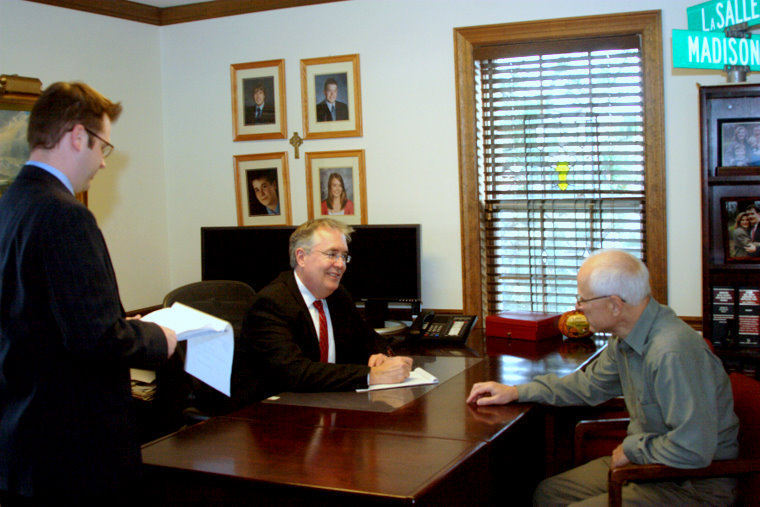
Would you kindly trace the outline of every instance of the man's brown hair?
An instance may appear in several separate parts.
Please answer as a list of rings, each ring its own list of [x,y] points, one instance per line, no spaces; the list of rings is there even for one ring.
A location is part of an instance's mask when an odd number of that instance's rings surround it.
[[[51,149],[55,147],[66,132],[70,131],[76,124],[81,124],[86,128],[96,133],[101,132],[103,127],[103,114],[107,115],[111,122],[116,122],[122,110],[121,104],[112,102],[87,84],[79,82],[56,82],[47,87],[35,103],[30,115],[27,136],[30,150],[37,148]],[[91,137],[89,143],[90,148],[94,142]]]

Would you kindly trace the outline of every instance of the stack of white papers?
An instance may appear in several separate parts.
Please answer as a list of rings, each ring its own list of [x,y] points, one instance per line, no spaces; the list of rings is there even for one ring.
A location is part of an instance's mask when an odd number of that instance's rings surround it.
[[[404,382],[389,384],[377,384],[369,386],[367,389],[357,389],[357,392],[362,392],[386,389],[409,387],[423,385],[436,384],[438,383],[438,379],[427,371],[420,367],[418,367],[410,372],[410,376],[403,381]]]
[[[185,371],[226,395],[230,396],[231,373],[234,348],[234,338],[231,323],[177,302],[169,308],[160,309],[145,316],[142,320],[155,323],[173,330],[177,335],[179,341],[187,341],[187,354],[185,360]]]

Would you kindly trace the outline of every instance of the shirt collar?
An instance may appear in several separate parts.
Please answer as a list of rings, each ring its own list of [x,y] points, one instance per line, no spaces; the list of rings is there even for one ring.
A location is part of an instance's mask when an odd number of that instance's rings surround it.
[[[650,300],[628,336],[621,342],[627,345],[635,351],[638,355],[643,355],[647,343],[647,339],[650,330],[659,312],[660,304],[650,295]]]
[[[297,272],[294,271],[295,279],[302,296],[306,304],[307,308],[311,306],[317,299],[308,289],[298,276]]]
[[[74,191],[73,186],[67,176],[59,170],[52,166],[48,164],[42,162],[30,160],[26,162],[26,165],[31,165],[37,167],[46,171],[56,177],[69,190],[72,195],[76,195]]]

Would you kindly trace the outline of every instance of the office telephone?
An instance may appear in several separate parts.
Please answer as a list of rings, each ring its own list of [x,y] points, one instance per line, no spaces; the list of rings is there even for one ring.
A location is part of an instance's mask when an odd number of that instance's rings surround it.
[[[464,344],[468,337],[472,328],[477,320],[476,316],[452,314],[436,314],[432,311],[423,311],[414,321],[411,326],[409,331],[409,335],[411,339],[432,340]]]

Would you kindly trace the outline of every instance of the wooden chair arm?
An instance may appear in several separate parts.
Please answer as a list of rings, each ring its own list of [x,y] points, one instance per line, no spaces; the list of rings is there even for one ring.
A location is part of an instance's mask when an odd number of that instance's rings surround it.
[[[628,465],[610,470],[608,476],[609,485],[608,494],[608,506],[613,507],[620,507],[622,503],[622,488],[625,483],[632,480],[658,480],[734,476],[738,475],[760,473],[760,459],[734,459],[730,460],[716,460],[706,467],[697,469],[685,469],[656,464],[644,465]]]
[[[627,418],[612,418],[610,419],[580,420],[576,425],[576,434],[584,435],[589,432],[608,431],[620,430],[621,429],[625,430],[631,420]]]

